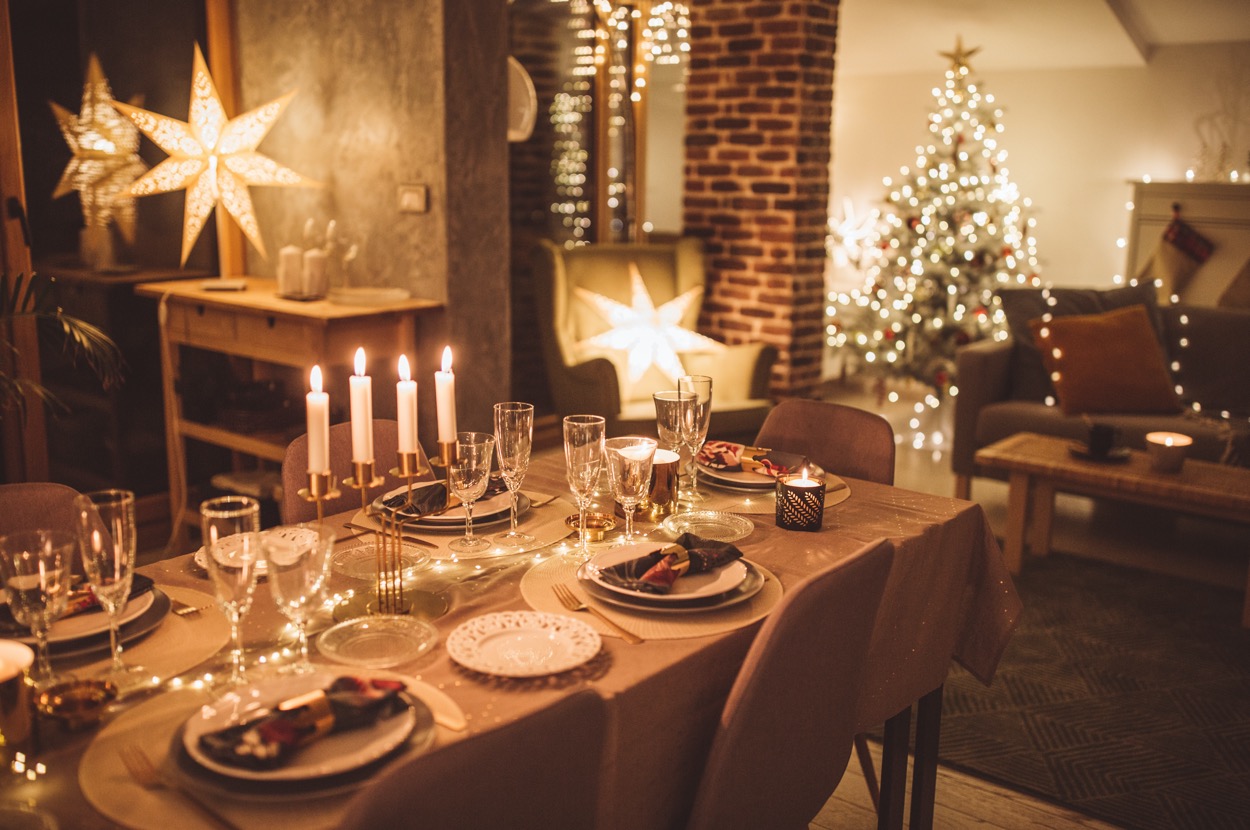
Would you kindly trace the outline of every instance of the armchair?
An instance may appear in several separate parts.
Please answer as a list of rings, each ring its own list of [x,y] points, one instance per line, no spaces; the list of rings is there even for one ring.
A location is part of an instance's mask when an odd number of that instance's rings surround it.
[[[665,244],[599,244],[568,249],[544,239],[537,247],[534,266],[540,340],[553,401],[559,414],[587,413],[605,416],[609,433],[654,432],[653,392],[676,387],[676,379],[655,364],[643,371],[629,366],[629,351],[590,341],[613,328],[592,301],[601,296],[626,307],[633,306],[631,266],[635,266],[652,304],[680,327],[681,341],[697,339],[695,334],[705,277],[701,243],[693,238]],[[769,375],[777,356],[776,348],[762,343],[723,344],[702,337],[700,344],[675,343],[683,372],[713,377],[713,407],[709,435],[721,439],[750,441],[772,406],[768,396]]]

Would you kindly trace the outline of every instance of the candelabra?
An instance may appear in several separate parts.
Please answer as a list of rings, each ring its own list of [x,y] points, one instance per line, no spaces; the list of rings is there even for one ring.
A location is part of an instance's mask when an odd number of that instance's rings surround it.
[[[322,524],[324,520],[324,502],[337,498],[342,494],[337,488],[337,482],[335,476],[327,470],[322,472],[308,472],[308,487],[300,489],[298,493],[300,497],[315,504],[317,523]]]

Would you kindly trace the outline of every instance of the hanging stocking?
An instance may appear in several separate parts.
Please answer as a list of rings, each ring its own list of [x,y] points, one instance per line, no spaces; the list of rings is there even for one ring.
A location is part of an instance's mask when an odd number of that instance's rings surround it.
[[[1180,204],[1173,204],[1173,218],[1165,230],[1155,251],[1138,276],[1139,281],[1148,281],[1158,285],[1158,297],[1161,303],[1167,303],[1173,295],[1180,295],[1200,267],[1211,255],[1214,245],[1191,226],[1180,220]]]

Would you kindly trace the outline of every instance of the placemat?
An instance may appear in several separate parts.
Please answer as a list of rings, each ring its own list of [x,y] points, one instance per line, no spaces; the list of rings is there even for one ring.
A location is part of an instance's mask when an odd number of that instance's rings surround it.
[[[699,492],[707,496],[707,501],[698,503],[698,509],[718,510],[742,514],[775,515],[776,509],[775,490],[762,490],[757,493],[720,489],[710,482],[700,481]],[[846,481],[835,475],[826,475],[826,493],[824,506],[828,508],[841,503],[850,497],[850,488]]]
[[[751,599],[726,609],[694,613],[636,612],[605,604],[588,597],[577,582],[576,571],[581,563],[576,556],[554,556],[526,571],[521,581],[522,598],[535,610],[552,613],[570,614],[556,598],[552,589],[556,583],[566,584],[584,601],[591,604],[621,625],[644,639],[677,639],[717,634],[743,627],[766,616],[780,600],[783,592],[777,578],[761,565],[755,564],[765,579],[764,587]],[[613,629],[590,613],[581,613],[578,618],[592,625],[602,636],[620,637]]]

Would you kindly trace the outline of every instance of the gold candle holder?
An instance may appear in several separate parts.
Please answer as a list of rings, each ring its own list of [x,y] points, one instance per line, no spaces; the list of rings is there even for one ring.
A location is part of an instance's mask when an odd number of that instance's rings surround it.
[[[377,614],[405,614],[409,609],[403,599],[402,535],[401,526],[398,516],[388,517],[384,515],[379,518],[382,529],[375,533],[376,582],[374,603],[366,608],[367,612]],[[353,460],[353,476],[345,481],[345,485],[361,492],[361,512],[367,514],[369,505],[368,491],[383,486],[385,481],[383,477],[375,475],[374,461],[357,461]]]
[[[323,472],[308,472],[308,487],[299,490],[298,495],[305,500],[315,503],[317,523],[321,524],[324,520],[324,504],[327,500],[331,500],[339,497],[341,493],[337,488],[337,480],[331,471],[327,470]]]

